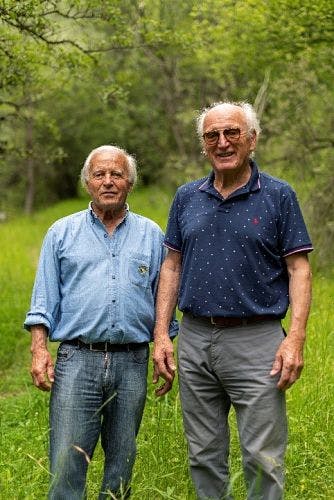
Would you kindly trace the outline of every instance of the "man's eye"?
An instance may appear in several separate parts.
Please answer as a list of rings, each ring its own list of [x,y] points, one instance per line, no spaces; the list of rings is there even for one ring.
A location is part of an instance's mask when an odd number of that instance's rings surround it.
[[[240,130],[237,128],[230,128],[232,129],[226,129],[224,132],[224,136],[232,138],[239,137],[240,133]]]
[[[205,134],[207,139],[215,139],[219,136],[219,132],[215,131],[210,131],[212,132],[208,132]]]

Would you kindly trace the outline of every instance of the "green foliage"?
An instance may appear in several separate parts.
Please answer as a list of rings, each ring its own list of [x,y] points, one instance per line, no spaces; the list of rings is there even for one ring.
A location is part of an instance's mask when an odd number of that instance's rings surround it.
[[[0,114],[2,130],[0,138],[0,211],[22,208],[27,212],[76,194],[80,168],[90,149],[104,143],[119,144],[137,157],[143,185],[159,184],[173,188],[190,179],[202,176],[211,167],[202,160],[195,130],[195,117],[198,110],[216,100],[248,100],[254,103],[262,120],[262,134],[258,147],[257,157],[262,168],[291,182],[303,203],[316,247],[320,249],[317,266],[323,269],[330,261],[329,249],[334,239],[333,223],[334,216],[330,193],[334,186],[334,179],[331,167],[333,159],[333,111],[329,104],[334,100],[332,55],[333,33],[333,0],[276,0],[182,1],[66,0],[62,2],[27,0],[20,2],[9,0],[0,2],[0,60],[3,70],[0,74]]]
[[[83,198],[64,202],[35,213],[32,217],[21,217],[0,225],[2,248],[0,255],[0,346],[0,500],[38,500],[45,497],[49,478],[47,451],[48,445],[48,395],[32,387],[29,373],[30,357],[29,348],[30,336],[21,328],[29,302],[41,241],[48,227],[55,219],[86,207],[88,199]],[[286,461],[286,500],[312,500],[316,499],[331,500],[334,495],[334,482],[332,472],[334,464],[334,442],[332,430],[331,412],[334,402],[333,396],[334,376],[333,363],[334,359],[333,300],[334,289],[332,276],[328,272],[326,277],[317,274],[314,281],[314,298],[309,323],[305,357],[305,367],[301,379],[288,393],[288,404],[290,435]],[[133,481],[133,500],[194,500],[195,496],[188,472],[187,451],[183,432],[177,383],[169,394],[161,400],[155,399],[150,366],[147,402],[138,441],[138,452]],[[164,228],[171,196],[168,192],[152,187],[133,191],[129,200],[132,209],[152,218]],[[240,454],[234,413],[230,418],[232,434],[231,459],[233,491],[236,500],[244,499],[245,495]],[[102,475],[103,455],[100,445],[90,465],[88,480],[88,498],[96,498]]]

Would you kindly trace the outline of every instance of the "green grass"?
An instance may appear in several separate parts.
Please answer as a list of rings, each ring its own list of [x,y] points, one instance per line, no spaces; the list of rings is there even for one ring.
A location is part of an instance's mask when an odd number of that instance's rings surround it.
[[[21,329],[25,314],[29,306],[30,294],[42,238],[48,226],[58,218],[87,206],[87,200],[81,199],[62,203],[39,212],[31,218],[19,218],[0,226],[1,251],[0,256],[0,444],[0,500],[17,499],[38,500],[46,497],[47,485],[49,476],[47,455],[48,437],[48,394],[40,392],[32,386],[29,373],[30,364],[29,335]],[[300,499],[313,500],[334,498],[334,441],[332,429],[334,394],[334,377],[333,362],[334,332],[333,309],[334,283],[330,276],[316,276],[314,280],[314,297],[308,332],[308,339],[305,355],[305,366],[301,380],[288,392],[288,404],[290,435],[286,461],[286,500]],[[133,481],[133,500],[194,500],[195,497],[188,472],[186,444],[183,434],[177,383],[165,399],[155,399],[150,372],[147,402],[138,442],[138,452]],[[170,199],[166,193],[152,189],[143,189],[133,193],[129,201],[132,210],[153,218],[164,228]],[[243,500],[245,496],[239,448],[235,424],[235,417],[232,412],[231,419],[232,432],[231,465],[235,500]],[[103,459],[99,446],[90,467],[88,479],[89,499],[97,497],[100,482]]]

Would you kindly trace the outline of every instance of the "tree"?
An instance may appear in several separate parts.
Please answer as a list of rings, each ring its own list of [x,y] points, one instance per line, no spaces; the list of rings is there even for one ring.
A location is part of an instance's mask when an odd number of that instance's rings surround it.
[[[19,2],[8,0],[0,2],[0,64],[3,69],[0,79],[0,110],[2,123],[1,156],[2,204],[6,205],[9,201],[13,201],[14,190],[7,189],[14,185],[18,188],[15,192],[16,201],[22,201],[26,212],[30,213],[33,209],[37,192],[44,193],[47,199],[55,199],[49,197],[50,191],[47,184],[54,175],[49,166],[66,155],[59,145],[59,128],[45,104],[51,102],[58,91],[65,89],[70,78],[77,78],[98,62],[98,54],[121,47],[132,46],[132,28],[126,24],[120,0],[106,2],[73,0],[64,2],[27,0]],[[109,32],[107,39],[101,37],[99,27],[107,25]],[[64,193],[73,195],[76,190],[64,188]],[[42,141],[47,130],[47,142]],[[39,172],[39,190],[36,185]]]
[[[293,183],[306,207],[308,220],[312,222],[314,236],[320,242],[323,234],[333,238],[333,209],[328,196],[310,197],[309,192],[325,193],[334,183],[331,171],[333,138],[333,112],[328,103],[333,101],[333,78],[332,53],[333,29],[332,0],[246,0],[207,0],[203,2],[196,0],[112,0],[104,2],[87,0],[10,2],[0,1],[1,26],[0,35],[4,42],[0,49],[0,59],[5,69],[1,77],[0,99],[3,130],[0,146],[2,150],[2,200],[7,200],[26,189],[26,197],[34,198],[37,204],[75,194],[80,165],[91,148],[106,142],[119,144],[137,156],[143,183],[160,182],[174,187],[209,170],[209,165],[201,158],[199,142],[195,130],[196,111],[213,102],[223,100],[247,100],[254,103],[261,117],[262,131],[257,156],[261,167]],[[30,184],[35,186],[35,196],[28,195],[28,184],[19,179],[27,165],[34,174]],[[313,218],[321,213],[323,218],[322,230]],[[29,211],[34,204],[25,200]]]

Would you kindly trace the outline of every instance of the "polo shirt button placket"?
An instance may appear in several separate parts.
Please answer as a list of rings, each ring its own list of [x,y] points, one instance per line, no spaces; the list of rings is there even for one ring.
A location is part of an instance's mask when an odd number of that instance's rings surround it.
[[[225,213],[229,213],[231,209],[231,205],[229,205],[221,204],[219,208],[219,211]]]

